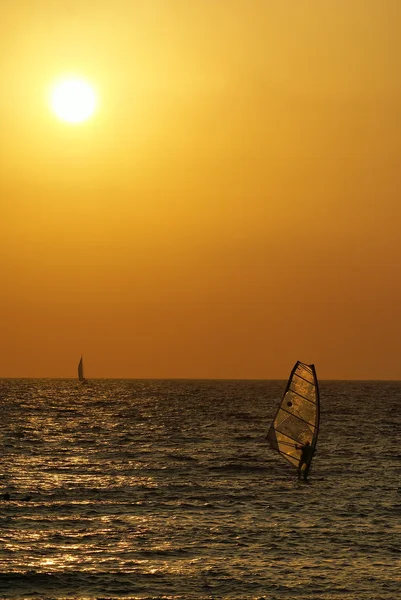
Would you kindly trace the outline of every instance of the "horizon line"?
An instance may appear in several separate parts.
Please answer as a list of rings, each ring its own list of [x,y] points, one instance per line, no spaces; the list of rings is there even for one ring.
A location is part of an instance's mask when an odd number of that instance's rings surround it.
[[[174,380],[181,381],[286,381],[289,377],[273,377],[269,378],[253,377],[242,377],[238,378],[228,377],[93,377],[85,379],[89,382],[94,381],[120,380],[131,381],[170,381]],[[62,380],[75,381],[79,382],[78,378],[72,376],[68,377],[32,376],[0,376],[0,380]],[[369,379],[361,378],[318,378],[318,382],[329,381],[366,382],[401,382],[401,379],[373,378]]]

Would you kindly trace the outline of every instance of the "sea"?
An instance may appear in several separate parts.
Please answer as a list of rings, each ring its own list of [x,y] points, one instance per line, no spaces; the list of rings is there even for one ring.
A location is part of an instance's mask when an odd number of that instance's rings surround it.
[[[401,597],[401,381],[321,381],[321,422],[316,454],[310,472],[310,484],[298,482],[296,470],[268,446],[265,437],[285,388],[286,381],[212,380],[94,380],[85,385],[73,380],[3,379],[0,383],[0,599],[69,599],[202,600],[210,599],[277,600],[394,600]]]

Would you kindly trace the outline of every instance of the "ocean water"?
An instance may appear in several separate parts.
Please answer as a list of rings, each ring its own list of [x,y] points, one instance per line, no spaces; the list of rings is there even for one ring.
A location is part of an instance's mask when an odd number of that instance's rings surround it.
[[[394,600],[401,597],[401,382],[321,382],[321,425],[317,451],[310,475],[311,485],[296,482],[296,471],[268,447],[264,438],[285,387],[285,381],[99,380],[83,385],[71,380],[0,380],[0,494],[10,493],[12,501],[0,501],[0,598],[73,599],[245,599]]]

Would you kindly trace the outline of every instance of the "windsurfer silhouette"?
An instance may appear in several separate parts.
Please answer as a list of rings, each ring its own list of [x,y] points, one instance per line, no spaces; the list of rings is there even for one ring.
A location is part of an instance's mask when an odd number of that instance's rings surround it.
[[[298,470],[298,479],[300,479],[302,473],[304,481],[307,481],[309,471],[312,458],[314,453],[314,449],[310,446],[310,442],[308,441],[303,445],[299,446],[295,444],[295,448],[301,450],[301,456],[299,461]]]

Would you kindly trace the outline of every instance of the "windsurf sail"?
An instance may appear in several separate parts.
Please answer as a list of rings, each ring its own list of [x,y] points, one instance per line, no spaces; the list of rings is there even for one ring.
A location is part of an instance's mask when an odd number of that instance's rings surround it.
[[[320,403],[318,382],[314,365],[308,365],[298,361],[292,370],[281,402],[267,435],[270,446],[294,466],[298,468],[302,450],[298,446],[304,446],[307,441],[311,444],[312,456],[316,446],[319,428],[320,408]]]
[[[78,377],[79,381],[85,381],[84,372],[83,359],[82,355],[81,357],[78,366]]]

